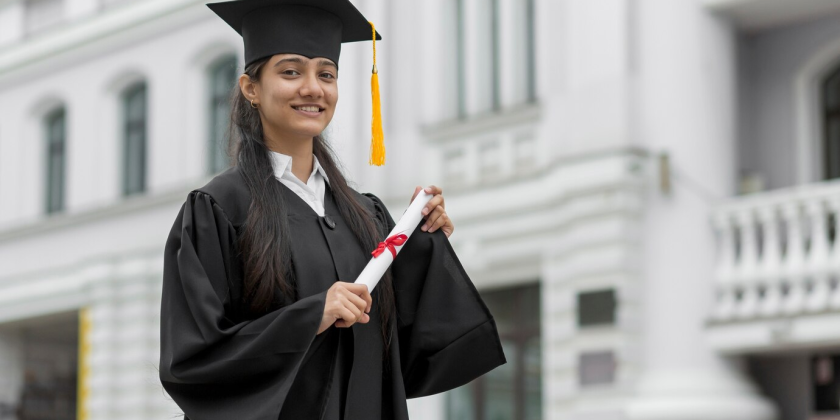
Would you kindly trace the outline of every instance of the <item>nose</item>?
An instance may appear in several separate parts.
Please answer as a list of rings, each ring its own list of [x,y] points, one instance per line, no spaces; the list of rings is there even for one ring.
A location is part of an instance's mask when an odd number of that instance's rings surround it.
[[[302,85],[300,89],[300,94],[304,97],[308,97],[319,98],[323,96],[323,90],[319,83],[318,79],[317,74],[311,73],[305,77]]]

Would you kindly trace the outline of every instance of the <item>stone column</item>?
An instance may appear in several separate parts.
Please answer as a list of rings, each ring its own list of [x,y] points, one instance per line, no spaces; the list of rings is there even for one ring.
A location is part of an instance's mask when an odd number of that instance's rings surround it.
[[[730,24],[707,11],[700,1],[637,0],[633,18],[635,22],[638,92],[636,100],[639,123],[638,142],[653,154],[667,152],[671,165],[672,192],[666,193],[659,188],[657,159],[651,159],[649,190],[644,225],[642,374],[636,388],[636,394],[627,407],[628,418],[642,420],[701,420],[712,419],[763,420],[776,418],[773,404],[760,396],[734,360],[728,360],[715,352],[705,343],[704,324],[710,313],[715,262],[715,243],[709,213],[716,199],[731,196],[736,184],[736,108],[735,33]]]

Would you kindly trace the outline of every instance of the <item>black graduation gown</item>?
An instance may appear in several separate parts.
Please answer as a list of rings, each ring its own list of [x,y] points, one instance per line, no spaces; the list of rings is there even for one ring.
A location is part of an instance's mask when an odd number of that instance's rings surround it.
[[[316,335],[323,314],[327,289],[336,281],[353,282],[370,258],[370,250],[363,249],[337,210],[328,184],[325,196],[325,217],[320,217],[292,191],[283,187],[288,211],[297,294],[295,302],[276,301],[272,311],[253,320],[245,315],[242,299],[242,259],[236,255],[235,241],[250,208],[250,194],[237,166],[218,175],[205,186],[190,192],[174,223],[165,246],[161,317],[160,379],[167,392],[191,420],[217,420],[336,419],[340,411],[346,420],[408,420],[406,399],[429,395],[458,387],[506,362],[495,322],[457,258],[443,231],[421,232],[421,222],[392,265],[395,301],[390,352],[384,358],[376,288],[369,322],[346,328],[332,327]],[[395,225],[383,203],[373,194],[357,194],[355,198],[366,206],[379,223],[382,239]]]

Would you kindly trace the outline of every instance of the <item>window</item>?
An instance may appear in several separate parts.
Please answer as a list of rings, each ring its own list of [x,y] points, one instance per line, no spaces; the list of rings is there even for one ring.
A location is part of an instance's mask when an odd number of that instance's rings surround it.
[[[127,89],[123,95],[123,195],[127,196],[145,191],[146,183],[146,153],[147,131],[147,89],[145,83],[139,83]]]
[[[122,4],[129,3],[135,0],[100,0],[100,7],[101,9],[105,9],[120,5]]]
[[[472,116],[505,109],[536,101],[534,38],[534,0],[455,0],[457,23],[453,36],[456,46],[456,68],[458,84],[457,95],[457,117],[463,119]]]
[[[840,177],[840,68],[838,68],[831,74],[830,74],[823,85],[824,129],[824,175],[825,179],[831,179]]]
[[[615,323],[616,301],[614,290],[604,290],[578,293],[577,302],[578,326],[585,327],[601,325],[612,325]]]
[[[486,419],[525,420],[542,419],[541,379],[540,302],[539,284],[482,293],[482,297],[495,318],[503,348],[508,362],[471,382],[447,393],[446,406],[448,420],[482,420]]]
[[[209,109],[210,121],[208,141],[209,148],[208,163],[209,172],[213,174],[223,170],[229,166],[229,159],[226,152],[226,135],[230,114],[230,106],[229,99],[231,91],[236,82],[237,59],[232,56],[224,59],[210,68],[210,98]]]
[[[836,414],[840,408],[840,356],[831,354],[816,355],[811,357],[811,372],[810,376],[813,399],[813,408],[814,412],[830,413]]]
[[[6,404],[6,410],[0,403],[0,419],[55,420],[75,420],[78,395],[78,353],[79,343],[78,338],[79,326],[77,312],[56,314],[40,318],[33,318],[21,321],[11,334],[3,334],[3,344],[9,343],[13,346],[4,346],[4,365],[15,367],[11,370],[4,366],[3,379],[16,385],[17,391],[6,394],[3,399]],[[10,332],[5,328],[4,333]]]
[[[612,384],[615,380],[616,363],[613,351],[596,351],[594,352],[585,352],[579,355],[579,365],[578,376],[579,384],[583,387]]]
[[[24,22],[25,31],[27,35],[35,33],[54,25],[60,22],[63,17],[63,0],[26,0],[24,4],[25,15]]]
[[[65,112],[64,108],[60,108],[46,115],[44,122],[44,126],[46,158],[46,213],[54,213],[63,210],[64,204],[64,187],[66,151],[65,152],[66,132]]]

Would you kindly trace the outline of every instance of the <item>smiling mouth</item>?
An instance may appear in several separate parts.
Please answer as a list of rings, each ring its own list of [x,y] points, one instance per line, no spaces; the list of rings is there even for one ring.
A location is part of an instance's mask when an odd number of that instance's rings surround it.
[[[317,106],[291,106],[295,109],[299,111],[314,113],[318,113],[324,110],[324,108],[321,108]]]

